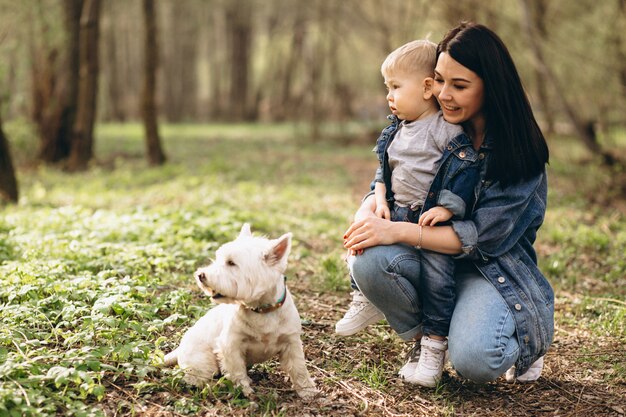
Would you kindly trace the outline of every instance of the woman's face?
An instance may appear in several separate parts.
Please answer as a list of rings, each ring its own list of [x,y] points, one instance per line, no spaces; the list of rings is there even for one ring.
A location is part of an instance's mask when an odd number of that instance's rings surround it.
[[[436,64],[433,92],[441,107],[445,120],[453,124],[470,123],[476,134],[484,134],[484,116],[483,112],[484,92],[484,86],[483,81],[478,75],[455,60],[446,53],[441,53]]]

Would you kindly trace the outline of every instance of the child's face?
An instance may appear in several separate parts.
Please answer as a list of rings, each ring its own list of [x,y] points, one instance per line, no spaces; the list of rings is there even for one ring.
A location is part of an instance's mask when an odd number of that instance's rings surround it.
[[[411,121],[417,120],[430,109],[433,105],[432,101],[425,98],[425,94],[424,79],[423,75],[403,71],[399,71],[393,74],[388,74],[384,76],[385,84],[388,90],[387,99],[389,107],[393,114],[402,120]]]

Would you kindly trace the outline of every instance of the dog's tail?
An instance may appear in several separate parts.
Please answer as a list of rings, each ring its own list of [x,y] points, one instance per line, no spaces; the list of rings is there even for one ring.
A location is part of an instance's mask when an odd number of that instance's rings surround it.
[[[177,354],[178,349],[176,349],[166,355],[165,354],[163,366],[171,367],[177,365],[178,361],[178,352]]]

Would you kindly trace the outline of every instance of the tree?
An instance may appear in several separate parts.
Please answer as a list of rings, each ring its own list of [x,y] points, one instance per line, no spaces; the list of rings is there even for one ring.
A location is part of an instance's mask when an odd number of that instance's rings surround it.
[[[197,103],[198,81],[197,70],[198,64],[199,40],[204,38],[199,32],[199,8],[197,3],[188,2],[161,2],[161,9],[157,8],[157,12],[165,13],[168,18],[163,26],[159,26],[159,33],[167,33],[168,36],[159,38],[159,47],[160,55],[163,59],[161,66],[163,77],[168,82],[162,84],[159,88],[165,98],[161,107],[161,113],[169,122],[178,122],[187,121],[196,116],[198,109]]]
[[[33,111],[33,117],[38,129],[40,140],[38,158],[45,162],[58,162],[68,157],[71,149],[71,136],[77,105],[78,73],[78,42],[80,15],[83,0],[65,0],[63,9],[64,13],[65,41],[64,46],[60,53],[58,47],[48,45],[46,37],[50,29],[41,17],[43,27],[41,41],[44,45],[37,48],[31,40],[33,64],[32,71]],[[38,12],[43,13],[40,2]]]
[[[0,116],[0,201],[18,202],[18,187],[8,142],[6,135],[4,133],[2,126],[2,119]]]
[[[564,112],[570,123],[574,128],[577,135],[591,152],[600,156],[606,165],[615,165],[616,159],[612,153],[602,147],[598,140],[595,128],[595,120],[586,120],[576,111],[576,107],[571,103],[549,64],[548,66],[539,41],[539,36],[537,32],[537,26],[531,10],[530,0],[519,0],[522,11],[522,26],[525,32],[535,60],[534,62],[538,70],[546,79],[555,91],[562,106]]]
[[[69,171],[76,171],[85,170],[93,155],[93,131],[96,113],[96,102],[99,64],[98,51],[100,0],[84,0],[80,21],[79,50],[79,74],[77,112],[72,132],[71,151],[68,166]]]
[[[155,100],[156,84],[156,71],[158,63],[158,48],[157,37],[156,16],[154,4],[154,0],[143,0],[144,23],[145,31],[144,54],[144,80],[142,96],[142,113],[146,136],[146,146],[149,165],[160,165],[164,163],[166,158],[162,149],[158,131],[156,99]]]
[[[252,38],[252,5],[250,0],[233,0],[228,3],[226,13],[226,18],[230,51],[231,52],[230,63],[230,83],[229,100],[231,112],[231,118],[234,120],[244,120],[248,118],[249,112],[248,104],[249,102],[249,82],[250,54]]]

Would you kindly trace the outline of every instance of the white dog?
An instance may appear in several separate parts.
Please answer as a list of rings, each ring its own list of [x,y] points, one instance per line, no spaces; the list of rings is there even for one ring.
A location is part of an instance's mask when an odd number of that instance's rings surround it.
[[[286,287],[284,274],[291,245],[291,232],[273,240],[252,236],[249,224],[244,224],[237,239],[224,245],[217,250],[215,260],[211,265],[198,269],[194,275],[199,287],[218,304],[185,333],[179,347],[165,356],[165,365],[172,366],[178,363],[185,371],[185,381],[194,385],[204,385],[217,375],[222,374],[242,388],[244,395],[253,393],[246,367],[268,360],[277,354],[282,367],[289,376],[299,396],[306,399],[313,397],[317,391],[306,367],[301,338],[301,324],[299,315],[290,293]]]

